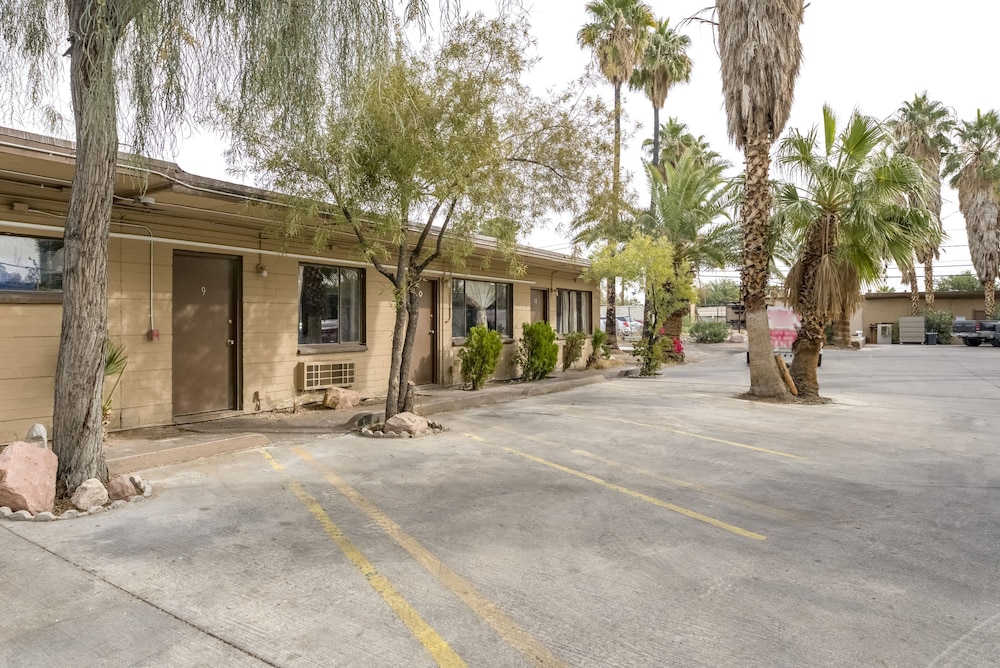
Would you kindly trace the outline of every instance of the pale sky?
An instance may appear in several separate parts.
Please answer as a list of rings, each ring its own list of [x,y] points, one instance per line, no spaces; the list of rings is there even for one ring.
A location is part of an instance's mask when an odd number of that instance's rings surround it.
[[[1000,92],[993,69],[996,58],[996,26],[1000,24],[1000,4],[994,0],[957,0],[948,3],[906,0],[813,0],[808,6],[801,32],[804,60],[796,87],[794,105],[789,125],[805,131],[821,121],[822,105],[828,102],[843,121],[856,108],[879,119],[887,118],[905,101],[925,90],[935,99],[954,109],[960,119],[972,119],[978,109],[1000,109]],[[728,140],[712,26],[697,22],[680,23],[711,4],[710,0],[663,0],[651,4],[657,16],[668,16],[674,26],[693,40],[689,53],[694,61],[692,81],[671,90],[660,118],[676,117],[741,169],[742,157]],[[583,0],[540,0],[528,9],[540,61],[527,80],[538,91],[562,86],[579,76],[589,61],[589,54],[577,47],[576,34],[586,19]],[[935,275],[941,276],[971,269],[963,219],[957,208],[957,194],[947,189],[942,217],[948,238],[943,244],[942,257],[936,264]],[[631,172],[641,198],[644,181],[639,145],[651,132],[652,108],[642,95],[629,93],[624,100],[629,120],[641,126],[623,155],[623,168]],[[220,145],[200,138],[186,142],[176,160],[188,172],[232,180],[226,173]],[[538,230],[527,240],[530,245],[568,253],[569,243],[552,230]],[[465,8],[493,12],[494,0],[464,0]],[[593,91],[611,102],[613,89],[607,84]],[[899,290],[899,270],[890,266],[888,280]],[[739,278],[735,269],[720,275]]]

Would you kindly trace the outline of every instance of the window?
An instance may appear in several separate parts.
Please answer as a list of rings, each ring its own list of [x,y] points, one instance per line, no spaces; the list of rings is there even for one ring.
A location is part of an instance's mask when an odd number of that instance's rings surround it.
[[[453,337],[465,338],[470,328],[476,326],[487,326],[489,330],[497,331],[501,336],[512,337],[512,312],[513,288],[511,284],[455,279],[453,283]]]
[[[591,292],[559,289],[557,293],[557,334],[565,334],[579,332],[591,333],[591,309],[592,299]]]
[[[360,269],[300,264],[299,283],[299,311],[298,344],[364,344],[363,317],[364,271]]]
[[[43,292],[61,292],[63,276],[63,240],[51,238],[36,238],[2,234],[0,238],[0,291]]]

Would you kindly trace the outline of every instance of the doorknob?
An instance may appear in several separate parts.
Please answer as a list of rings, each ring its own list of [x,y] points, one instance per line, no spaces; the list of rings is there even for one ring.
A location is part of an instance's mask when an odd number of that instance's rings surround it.
[[[228,340],[228,345],[232,346],[235,345],[235,340],[231,339]]]
[[[434,334],[435,332],[435,330],[431,329],[433,330],[429,330],[429,334]]]

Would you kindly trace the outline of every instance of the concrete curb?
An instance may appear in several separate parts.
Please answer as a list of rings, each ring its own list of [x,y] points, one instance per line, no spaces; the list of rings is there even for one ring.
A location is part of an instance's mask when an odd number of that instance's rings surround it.
[[[144,444],[136,447],[124,447],[117,451],[113,450],[106,451],[106,459],[110,477],[125,473],[190,461],[196,459],[261,447],[271,444],[269,437],[256,433],[244,433],[220,437],[175,447],[163,447],[152,442],[152,446]]]

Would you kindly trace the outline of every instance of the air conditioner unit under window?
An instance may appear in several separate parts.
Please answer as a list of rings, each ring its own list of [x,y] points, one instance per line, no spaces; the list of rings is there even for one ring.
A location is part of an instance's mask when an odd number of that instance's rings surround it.
[[[355,381],[355,363],[351,362],[340,363],[336,362],[302,362],[297,365],[296,372],[296,387],[299,391],[322,389],[330,387],[345,387],[353,385]]]

